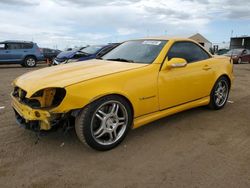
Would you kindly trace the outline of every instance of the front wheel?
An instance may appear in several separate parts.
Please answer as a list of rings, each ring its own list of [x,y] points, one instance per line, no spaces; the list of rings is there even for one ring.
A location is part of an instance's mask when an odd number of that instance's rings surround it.
[[[76,133],[78,137],[82,142],[87,144],[94,149],[99,150],[109,150],[117,146],[124,139],[128,132],[131,126],[133,118],[132,119],[132,114],[130,106],[127,101],[123,98],[118,96],[114,96],[110,95],[112,96],[107,96],[100,99],[90,104],[82,110],[80,114],[76,118],[75,127]]]
[[[229,82],[227,78],[225,77],[220,77],[216,82],[210,95],[210,100],[209,107],[216,110],[220,109],[224,107],[227,101],[229,93]]]

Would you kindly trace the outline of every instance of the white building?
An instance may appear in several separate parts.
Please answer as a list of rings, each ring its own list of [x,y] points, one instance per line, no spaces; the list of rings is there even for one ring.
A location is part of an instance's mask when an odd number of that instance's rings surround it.
[[[191,39],[197,42],[202,45],[205,49],[209,51],[211,48],[212,50],[212,42],[211,42],[205,38],[205,37],[198,33],[194,35],[189,37]]]

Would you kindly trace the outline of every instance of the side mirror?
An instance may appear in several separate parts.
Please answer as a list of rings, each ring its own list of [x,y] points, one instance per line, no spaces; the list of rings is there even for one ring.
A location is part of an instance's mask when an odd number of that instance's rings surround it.
[[[172,58],[172,59],[164,63],[166,63],[166,69],[178,68],[185,67],[187,65],[187,61],[185,59],[181,58]]]

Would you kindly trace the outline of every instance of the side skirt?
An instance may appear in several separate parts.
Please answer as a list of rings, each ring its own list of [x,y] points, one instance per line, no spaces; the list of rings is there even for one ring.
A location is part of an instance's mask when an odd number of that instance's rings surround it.
[[[178,113],[179,112],[187,110],[193,108],[206,105],[209,104],[210,98],[209,96],[202,98],[194,101],[177,106],[163,110],[149,114],[142,116],[139,117],[134,119],[134,123],[133,128],[134,129],[151,122],[167,116]]]

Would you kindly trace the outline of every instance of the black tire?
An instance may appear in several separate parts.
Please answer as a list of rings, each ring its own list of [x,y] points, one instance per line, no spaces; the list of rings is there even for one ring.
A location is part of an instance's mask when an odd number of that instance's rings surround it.
[[[210,109],[218,110],[223,108],[226,104],[228,99],[230,87],[230,83],[228,79],[224,76],[221,76],[216,82],[211,92],[210,97],[210,101],[209,105],[208,105]],[[224,87],[220,87],[220,84],[224,85],[222,86]],[[221,88],[224,88],[225,86],[225,91]],[[219,102],[217,101],[222,100]],[[219,98],[221,99],[218,99]]]
[[[24,63],[23,63],[25,67],[35,67],[37,65],[37,61],[35,57],[31,56],[28,56],[24,59]]]
[[[115,147],[121,143],[123,141],[131,127],[133,119],[133,116],[131,108],[129,104],[124,98],[114,95],[109,95],[95,101],[85,107],[79,114],[76,118],[75,123],[75,127],[76,133],[78,137],[81,142],[86,144],[92,148],[96,150],[102,151],[109,150]],[[102,122],[105,120],[100,120],[97,116],[100,109],[106,107],[105,105],[108,105],[110,102],[119,104],[118,109],[123,110],[122,112],[126,113],[126,120],[124,120],[124,124],[120,130],[116,131],[118,126],[115,129],[115,130],[117,137],[117,141],[115,138],[114,143],[109,144],[105,142],[104,143],[100,143],[100,141],[94,136],[98,131],[103,124],[101,123],[100,122],[100,127],[95,130],[94,129],[98,121]],[[105,129],[107,129],[108,125],[108,121],[106,118],[105,123]],[[104,133],[103,137],[107,136],[110,134],[106,132],[107,133]],[[109,113],[105,114],[109,116]],[[117,125],[120,120],[118,120]]]

